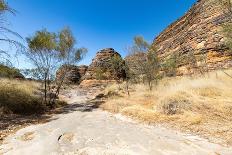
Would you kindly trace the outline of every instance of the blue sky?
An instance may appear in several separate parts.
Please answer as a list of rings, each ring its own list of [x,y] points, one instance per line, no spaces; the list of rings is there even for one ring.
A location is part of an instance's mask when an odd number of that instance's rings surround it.
[[[17,16],[9,16],[8,19],[10,23],[10,28],[19,33],[23,38],[33,35],[35,31],[46,28],[50,31],[58,31],[68,25],[72,30],[78,42],[77,47],[87,47],[89,51],[85,59],[80,64],[89,64],[99,49],[112,47],[124,57],[127,53],[125,49],[126,47],[131,45],[133,37],[137,35],[141,35],[150,42],[163,30],[170,24],[184,14],[193,4],[197,0],[117,0],[8,0],[9,5],[18,11]],[[18,62],[23,62],[16,65],[16,67],[23,68],[28,68],[30,65],[26,62],[22,56]]]

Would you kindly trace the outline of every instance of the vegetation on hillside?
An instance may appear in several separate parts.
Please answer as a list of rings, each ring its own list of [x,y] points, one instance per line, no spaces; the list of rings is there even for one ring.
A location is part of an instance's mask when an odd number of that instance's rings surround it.
[[[23,76],[18,69],[10,67],[0,64],[0,78],[25,78]]]
[[[225,26],[224,24],[223,31],[226,38],[225,42],[226,40],[226,47],[228,48],[228,52],[232,57],[232,24],[226,24]]]

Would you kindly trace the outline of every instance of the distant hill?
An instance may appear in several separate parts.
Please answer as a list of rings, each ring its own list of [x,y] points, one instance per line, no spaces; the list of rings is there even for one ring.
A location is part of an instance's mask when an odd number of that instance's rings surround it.
[[[10,67],[0,64],[0,78],[19,78],[21,79],[25,77],[22,75],[18,69],[11,67]]]

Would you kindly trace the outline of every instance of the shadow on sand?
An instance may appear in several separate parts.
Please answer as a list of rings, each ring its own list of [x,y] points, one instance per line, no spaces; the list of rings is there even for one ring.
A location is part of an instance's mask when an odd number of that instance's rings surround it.
[[[102,102],[101,100],[91,100],[84,103],[76,103],[76,102],[68,104],[66,106],[52,110],[44,114],[38,114],[27,116],[29,115],[18,115],[12,114],[8,115],[4,115],[0,117],[0,144],[2,143],[4,138],[20,129],[33,124],[39,124],[44,123],[55,120],[58,118],[54,117],[53,116],[57,114],[66,114],[71,113],[76,111],[83,112],[90,112],[94,109],[98,108],[99,106]]]

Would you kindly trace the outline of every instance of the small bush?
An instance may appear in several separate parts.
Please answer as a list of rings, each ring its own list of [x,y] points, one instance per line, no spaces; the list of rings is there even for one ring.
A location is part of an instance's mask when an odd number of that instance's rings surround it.
[[[119,90],[119,86],[117,84],[114,84],[110,85],[105,88],[104,95],[108,97],[119,96],[121,96],[119,94],[121,90]]]
[[[177,91],[175,92],[171,93],[166,93],[166,95],[162,95],[155,106],[154,107],[156,110],[164,114],[169,115],[179,114],[183,112],[185,110],[190,110],[192,102],[189,100],[190,96],[189,94],[183,91]]]
[[[165,114],[168,115],[172,115],[181,113],[183,109],[184,110],[189,109],[189,108],[191,104],[191,102],[186,98],[182,96],[174,95],[175,96],[166,97],[160,100],[160,101],[157,107],[158,109],[158,111],[160,111]]]

